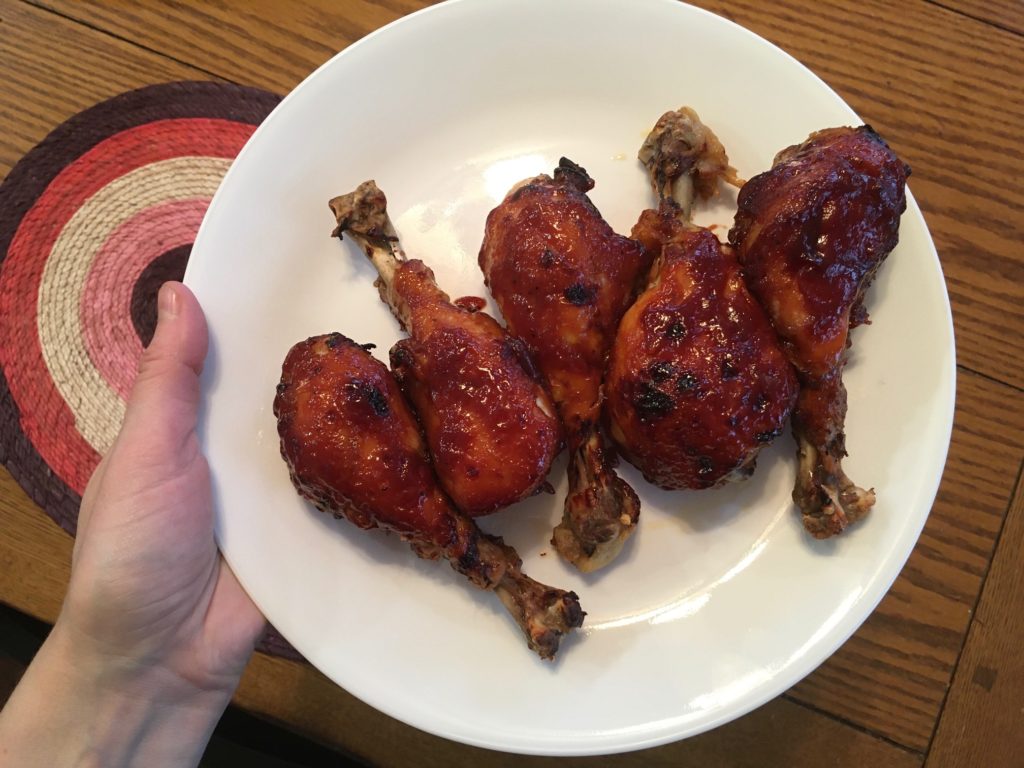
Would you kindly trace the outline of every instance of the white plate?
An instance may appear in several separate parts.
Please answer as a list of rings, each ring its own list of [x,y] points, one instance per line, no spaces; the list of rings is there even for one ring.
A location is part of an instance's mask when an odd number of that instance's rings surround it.
[[[213,470],[221,547],[239,578],[272,623],[313,663],[348,691],[393,717],[435,734],[483,747],[538,754],[598,754],[651,746],[697,733],[741,715],[792,686],[833,652],[866,618],[898,574],[929,512],[944,463],[953,416],[954,352],[949,306],[939,264],[920,211],[910,198],[898,245],[868,298],[874,324],[857,330],[849,368],[848,472],[857,482],[876,487],[879,500],[870,518],[836,540],[816,543],[804,534],[790,501],[795,452],[787,435],[765,453],[753,480],[722,491],[659,493],[626,468],[644,503],[639,531],[618,562],[604,573],[583,578],[562,563],[547,543],[566,487],[561,460],[551,475],[558,491],[482,521],[518,548],[533,578],[577,591],[588,614],[584,630],[566,642],[555,664],[537,660],[492,594],[475,591],[445,565],[418,561],[396,537],[364,532],[314,512],[293,491],[280,455],[271,404],[283,357],[294,341],[336,329],[385,353],[401,334],[373,287],[371,267],[355,248],[332,239],[327,199],[373,177],[383,189],[407,251],[427,261],[451,295],[485,294],[476,260],[486,213],[516,180],[551,169],[562,154],[585,166],[598,183],[591,197],[614,226],[625,233],[652,198],[634,153],[662,111],[690,104],[721,137],[740,173],[748,177],[768,167],[776,151],[823,127],[860,122],[838,96],[792,58],[731,22],[669,0],[461,0],[406,17],[347,49],[306,79],[261,126],[228,173],[197,238],[186,278],[207,311],[212,340],[206,375],[205,445]],[[700,218],[728,227],[735,200],[726,200]]]

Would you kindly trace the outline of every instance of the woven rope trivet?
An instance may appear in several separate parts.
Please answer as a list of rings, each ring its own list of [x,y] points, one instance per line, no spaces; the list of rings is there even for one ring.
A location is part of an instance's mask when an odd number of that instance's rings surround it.
[[[155,330],[155,292],[165,280],[181,278],[203,214],[232,160],[255,129],[280,100],[276,95],[256,89],[209,82],[179,82],[148,87],[115,97],[68,119],[18,162],[0,188],[0,461],[37,504],[70,534],[75,534],[79,504],[87,481],[119,429],[140,354]],[[296,652],[271,629],[260,643],[260,650],[295,658]]]

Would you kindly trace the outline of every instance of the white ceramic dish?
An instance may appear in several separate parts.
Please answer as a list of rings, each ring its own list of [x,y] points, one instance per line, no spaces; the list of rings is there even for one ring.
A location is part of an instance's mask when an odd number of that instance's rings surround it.
[[[584,630],[564,643],[556,664],[535,658],[492,594],[475,591],[445,565],[418,561],[396,537],[362,531],[314,512],[293,491],[279,450],[271,404],[282,360],[294,341],[336,329],[385,353],[400,332],[373,288],[371,267],[355,248],[332,239],[327,199],[373,177],[384,190],[407,252],[426,259],[451,295],[486,295],[476,261],[485,215],[515,181],[552,168],[562,154],[585,166],[598,183],[591,197],[618,231],[626,231],[652,199],[634,152],[664,110],[690,104],[721,137],[740,173],[748,177],[768,167],[775,152],[819,128],[860,122],[838,96],[795,60],[749,32],[711,14],[668,0],[459,0],[409,16],[353,45],[314,73],[266,120],[232,167],[211,206],[192,254],[186,278],[206,309],[213,341],[205,378],[204,442],[213,469],[219,541],[232,567],[265,614],[306,657],[344,688],[388,714],[435,734],[483,747],[538,754],[597,754],[651,746],[697,733],[741,715],[787,689],[817,666],[862,623],[897,576],[929,512],[944,463],[953,416],[954,352],[949,306],[940,267],[920,211],[910,198],[899,244],[868,297],[874,324],[857,330],[848,372],[848,474],[879,492],[871,518],[834,541],[814,542],[803,533],[789,497],[795,463],[788,435],[766,452],[752,481],[728,489],[699,493],[661,493],[624,468],[644,501],[640,530],[618,563],[604,573],[584,578],[563,565],[547,543],[565,488],[560,461],[551,476],[558,491],[482,521],[518,548],[532,577],[577,591],[588,614]],[[735,200],[725,199],[698,220],[728,226]]]

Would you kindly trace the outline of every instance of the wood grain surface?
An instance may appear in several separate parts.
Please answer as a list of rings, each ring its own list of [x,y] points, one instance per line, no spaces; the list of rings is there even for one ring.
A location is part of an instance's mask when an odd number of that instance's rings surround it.
[[[1024,760],[1024,656],[1021,652],[1024,635],[1024,549],[1024,481],[1023,477],[1019,482],[971,628],[927,763],[930,768],[952,768],[976,765],[1022,765]]]
[[[686,742],[613,758],[564,760],[567,765],[904,766],[1010,765],[1024,750],[1024,670],[1015,651],[1024,628],[1020,561],[1024,553],[1024,492],[1018,482],[1024,460],[1024,210],[1024,154],[1019,150],[1024,113],[1024,30],[1020,2],[966,0],[816,3],[808,0],[764,4],[753,0],[702,0],[701,5],[738,22],[784,48],[821,76],[896,148],[915,169],[910,184],[932,231],[950,290],[960,361],[956,418],[947,467],[932,514],[900,578],[864,626],[825,664],[784,696],[734,723]],[[226,0],[217,3],[95,0],[0,0],[0,175],[62,120],[102,99],[141,85],[179,79],[220,78],[284,93],[333,54],[376,28],[427,4],[413,0],[314,0],[304,3]],[[553,760],[510,756],[456,745],[407,727],[365,706],[306,665],[257,655],[243,678],[235,703],[323,742],[364,756],[375,765],[542,765]],[[56,617],[69,574],[71,539],[33,505],[4,471],[0,471],[0,600],[50,622]]]
[[[31,502],[6,469],[0,469],[0,595],[5,603],[35,617],[52,623],[58,615],[69,578],[73,539]]]
[[[432,3],[413,0],[390,0],[383,2],[317,0],[301,3],[272,0],[231,0],[219,3],[169,3],[164,0],[139,0],[130,4],[88,0],[33,0],[40,5],[180,61],[195,62],[197,51],[202,51],[202,65],[209,73],[242,84],[259,86],[283,94],[288,92],[313,70],[347,46],[379,27]]]
[[[5,176],[16,161],[65,119],[97,102],[131,89],[154,83],[184,79],[210,79],[203,71],[158,55],[132,44],[14,0],[1,0],[0,5],[0,60],[3,64],[3,76],[0,80],[0,113],[4,128],[0,133],[0,171]],[[53,46],[60,40],[59,50]]]
[[[1024,34],[1024,4],[1018,0],[937,0],[936,4],[953,10],[977,20],[984,21],[1019,34]]]

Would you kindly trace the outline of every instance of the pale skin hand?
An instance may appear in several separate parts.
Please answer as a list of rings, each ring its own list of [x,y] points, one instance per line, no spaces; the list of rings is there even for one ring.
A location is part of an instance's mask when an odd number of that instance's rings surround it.
[[[68,594],[55,627],[0,716],[0,764],[13,768],[30,765],[195,766],[216,722],[228,702],[265,622],[220,556],[214,541],[209,471],[194,431],[200,394],[198,377],[207,348],[206,324],[198,304],[186,287],[172,282],[160,289],[158,330],[143,357],[120,434],[88,484],[82,503]]]

